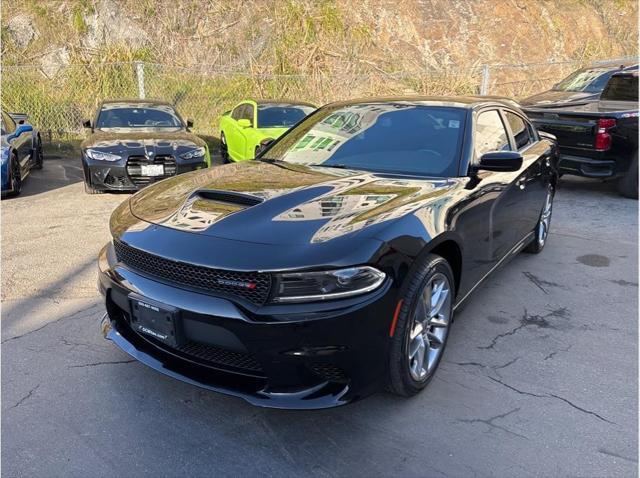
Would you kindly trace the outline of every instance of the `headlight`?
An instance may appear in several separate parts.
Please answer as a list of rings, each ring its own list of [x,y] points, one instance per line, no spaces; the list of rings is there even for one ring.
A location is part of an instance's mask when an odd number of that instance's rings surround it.
[[[91,149],[86,149],[85,153],[88,157],[94,160],[105,161],[117,161],[123,158],[118,155],[110,153],[104,152],[99,151]]]
[[[193,150],[191,150],[180,155],[181,159],[191,159],[200,157],[204,157],[206,151],[204,147],[200,147]]]
[[[278,302],[305,302],[326,300],[350,297],[371,291],[379,287],[387,276],[382,272],[370,266],[360,266],[336,270],[319,272],[284,273],[276,275],[276,291],[273,301]]]

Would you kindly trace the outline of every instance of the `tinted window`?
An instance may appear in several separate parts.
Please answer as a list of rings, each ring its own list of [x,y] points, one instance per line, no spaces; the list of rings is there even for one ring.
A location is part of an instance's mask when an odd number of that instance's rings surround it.
[[[342,106],[338,105],[323,107],[313,115],[306,118],[272,146],[266,155],[270,158],[298,164],[333,166],[372,171],[413,173],[441,177],[457,176],[461,142],[466,110],[460,108],[423,106],[399,102],[395,104],[389,103],[371,103]]]
[[[239,105],[232,111],[231,116],[233,119],[237,120],[241,118],[241,115],[244,108],[244,105]]]
[[[245,104],[241,113],[241,119],[245,119],[249,120],[253,124],[254,117],[253,112],[253,105],[249,104]]]
[[[533,141],[530,135],[530,131],[525,122],[521,117],[517,115],[507,111],[506,110],[505,115],[515,139],[517,149],[521,149],[533,142]]]
[[[100,129],[111,128],[157,128],[161,127],[180,128],[184,126],[181,121],[177,116],[174,109],[167,105],[147,105],[149,104],[133,105],[106,104],[101,110],[98,118],[96,127]]]
[[[314,108],[303,106],[279,106],[268,104],[262,104],[258,106],[258,127],[264,128],[271,127],[290,127],[292,126],[301,120],[308,114],[312,112]]]
[[[487,152],[492,151],[511,150],[506,131],[499,114],[497,110],[492,110],[481,113],[477,119],[474,143],[476,155],[478,157]]]
[[[629,75],[619,75],[611,78],[601,96],[601,100],[614,101],[627,101],[638,102],[639,99],[638,94],[638,77]]]

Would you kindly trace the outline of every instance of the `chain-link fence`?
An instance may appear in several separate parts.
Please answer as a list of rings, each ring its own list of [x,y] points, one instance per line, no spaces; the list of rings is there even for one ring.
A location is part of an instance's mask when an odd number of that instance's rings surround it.
[[[92,117],[99,102],[104,99],[117,98],[151,98],[165,100],[174,104],[183,117],[193,119],[196,133],[216,136],[218,116],[243,98],[284,98],[310,101],[319,105],[335,100],[369,96],[418,94],[448,95],[477,94],[502,95],[518,99],[547,88],[582,65],[574,61],[568,62],[515,65],[481,65],[469,68],[456,68],[391,74],[376,70],[365,74],[323,73],[304,75],[269,75],[223,71],[205,66],[190,68],[139,62],[61,65],[54,74],[35,65],[5,66],[2,70],[2,108],[7,111],[28,113],[34,125],[42,131],[44,140],[62,140],[80,137],[82,133],[82,120]]]

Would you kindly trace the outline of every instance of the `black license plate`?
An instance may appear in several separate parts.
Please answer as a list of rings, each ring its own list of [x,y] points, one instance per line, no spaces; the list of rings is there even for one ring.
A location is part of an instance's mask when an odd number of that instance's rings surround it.
[[[153,301],[132,293],[129,297],[131,309],[131,327],[136,331],[172,347],[176,347],[182,344],[181,329],[179,319],[179,313],[178,309]]]

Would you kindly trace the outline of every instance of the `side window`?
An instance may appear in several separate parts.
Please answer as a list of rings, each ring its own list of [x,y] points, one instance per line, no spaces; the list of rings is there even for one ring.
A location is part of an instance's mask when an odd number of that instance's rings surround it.
[[[525,122],[521,117],[515,114],[505,110],[506,117],[509,124],[514,137],[517,149],[519,150],[525,147],[533,142],[530,131]]]
[[[478,157],[490,151],[511,150],[507,133],[503,123],[497,110],[491,110],[480,113],[477,119],[475,136],[474,141],[474,145],[476,156]]]
[[[254,116],[253,105],[249,104],[245,104],[244,109],[242,116],[242,118],[247,119],[253,124]]]
[[[241,119],[242,115],[241,117],[245,104],[241,104],[234,108],[234,109],[231,114],[231,117],[235,120]]]

